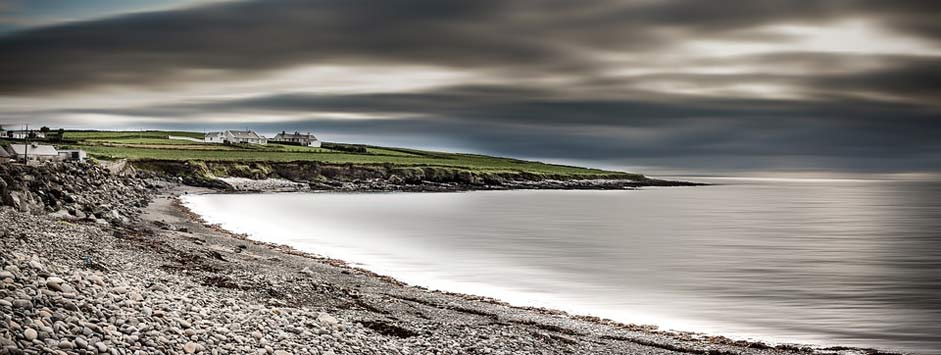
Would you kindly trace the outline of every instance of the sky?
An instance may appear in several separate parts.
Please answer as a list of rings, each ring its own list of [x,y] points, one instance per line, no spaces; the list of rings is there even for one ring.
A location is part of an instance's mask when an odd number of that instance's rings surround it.
[[[283,130],[313,132],[323,140],[481,153],[660,174],[782,173],[935,174],[941,169],[941,1],[663,0],[612,1],[402,0],[275,0],[253,1],[199,0],[0,0],[0,124],[103,129],[253,129],[270,135]]]

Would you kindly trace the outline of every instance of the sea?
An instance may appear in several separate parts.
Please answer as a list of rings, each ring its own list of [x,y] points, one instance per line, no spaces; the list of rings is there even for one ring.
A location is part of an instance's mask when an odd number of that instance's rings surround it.
[[[525,190],[440,193],[332,193],[194,194],[183,196],[184,204],[210,222],[260,241],[287,244],[301,250],[347,261],[354,265],[412,284],[442,290],[494,297],[519,306],[540,306],[636,324],[651,324],[665,330],[689,331],[773,343],[868,347],[887,351],[941,354],[941,181],[872,179],[689,178],[710,186],[641,188],[636,190],[598,191]]]

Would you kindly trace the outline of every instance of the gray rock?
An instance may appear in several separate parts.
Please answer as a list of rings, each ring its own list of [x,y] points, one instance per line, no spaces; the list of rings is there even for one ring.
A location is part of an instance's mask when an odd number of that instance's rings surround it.
[[[17,308],[29,309],[33,307],[33,306],[30,300],[24,299],[16,299],[11,303]]]

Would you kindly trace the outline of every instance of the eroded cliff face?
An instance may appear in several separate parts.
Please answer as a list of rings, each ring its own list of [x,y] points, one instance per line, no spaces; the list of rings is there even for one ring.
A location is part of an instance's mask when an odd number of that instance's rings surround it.
[[[652,180],[640,175],[624,173],[614,173],[607,175],[594,175],[584,178],[572,176],[515,172],[483,172],[451,167],[427,166],[403,166],[391,164],[336,164],[316,162],[215,162],[193,161],[140,160],[132,162],[134,168],[177,178],[189,185],[223,188],[228,188],[218,177],[235,177],[259,180],[266,179],[282,179],[308,184],[311,189],[328,190],[463,190],[537,187],[542,185],[559,188],[582,186],[586,188],[597,187],[592,181],[618,181],[624,185],[636,186],[657,184],[658,180]]]

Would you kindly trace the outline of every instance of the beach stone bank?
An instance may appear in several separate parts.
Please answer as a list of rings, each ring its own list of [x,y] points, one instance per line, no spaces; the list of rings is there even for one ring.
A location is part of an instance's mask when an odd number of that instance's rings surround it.
[[[220,295],[184,276],[148,268],[147,262],[118,249],[112,249],[108,239],[118,239],[101,231],[99,224],[69,225],[1,208],[0,219],[5,222],[0,228],[0,333],[0,354],[352,354],[408,353],[387,346],[378,341],[369,342],[366,329],[361,324],[349,323],[320,310],[265,305],[248,299]],[[87,261],[89,256],[100,258],[84,246],[88,243],[98,244],[97,252],[110,253],[108,261]],[[132,264],[141,262],[142,272],[114,272],[123,263]],[[52,260],[43,254],[56,254]]]
[[[115,224],[128,224],[138,215],[141,207],[146,206],[153,191],[169,185],[168,179],[159,177],[152,173],[132,171],[123,175],[116,175],[105,169],[94,164],[81,162],[63,162],[28,166],[20,164],[0,164],[0,205],[9,206],[18,211],[36,214],[47,213],[56,218],[71,220],[83,220],[95,222]]]

